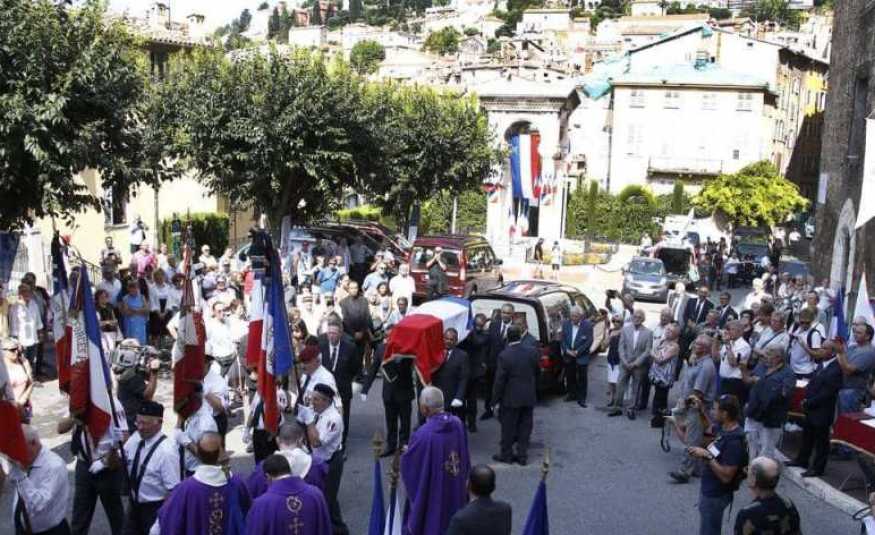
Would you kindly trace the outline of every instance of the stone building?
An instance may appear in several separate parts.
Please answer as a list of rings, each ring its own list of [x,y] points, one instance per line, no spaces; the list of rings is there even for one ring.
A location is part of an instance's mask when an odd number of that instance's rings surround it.
[[[836,3],[829,81],[824,120],[823,147],[821,155],[819,184],[816,207],[816,235],[812,248],[818,253],[812,257],[816,273],[829,279],[834,287],[846,287],[852,301],[855,296],[861,273],[865,272],[869,281],[875,279],[875,223],[871,220],[858,229],[857,218],[871,208],[875,200],[871,187],[875,179],[875,134],[873,107],[875,99],[875,3],[868,0],[846,0]]]

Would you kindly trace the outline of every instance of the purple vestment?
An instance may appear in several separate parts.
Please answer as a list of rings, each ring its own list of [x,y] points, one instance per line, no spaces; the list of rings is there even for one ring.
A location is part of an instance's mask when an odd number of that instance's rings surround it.
[[[445,413],[431,416],[412,436],[407,450],[401,457],[401,475],[407,494],[408,501],[405,508],[404,535],[442,535],[446,530],[452,515],[467,503],[468,497],[466,488],[470,467],[470,460],[466,434],[461,420],[455,416]]]
[[[253,471],[246,480],[245,484],[250,496],[253,500],[261,496],[268,489],[268,480],[263,470],[262,463],[258,463]],[[308,472],[304,478],[305,482],[318,488],[324,493],[325,489],[325,484],[329,467],[324,461],[311,455],[312,463]]]
[[[245,516],[251,504],[251,500],[243,482],[236,478],[230,478],[227,484],[219,487],[208,485],[190,476],[176,487],[160,509],[158,515],[161,535],[221,534],[226,535],[243,535]]]
[[[254,501],[247,517],[246,535],[333,535],[333,530],[328,507],[321,491],[317,488],[306,483],[300,478],[292,476],[272,482],[265,493]]]

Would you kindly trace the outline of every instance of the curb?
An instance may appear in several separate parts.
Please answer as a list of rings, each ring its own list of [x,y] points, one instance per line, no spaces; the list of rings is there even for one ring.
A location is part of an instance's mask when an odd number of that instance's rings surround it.
[[[805,470],[802,468],[792,467],[784,469],[784,476],[798,486],[812,495],[845,513],[851,516],[862,509],[868,507],[868,505],[842,492],[819,478],[802,478],[801,473]]]

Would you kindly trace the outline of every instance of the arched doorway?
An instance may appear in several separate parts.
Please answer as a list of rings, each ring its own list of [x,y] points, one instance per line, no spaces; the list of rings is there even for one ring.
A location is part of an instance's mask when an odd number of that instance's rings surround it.
[[[540,154],[541,134],[530,122],[521,120],[511,124],[504,132],[504,139],[509,150],[509,155],[504,163],[505,176],[510,177],[512,203],[510,208],[511,234],[518,236],[538,236],[539,231],[542,158]]]

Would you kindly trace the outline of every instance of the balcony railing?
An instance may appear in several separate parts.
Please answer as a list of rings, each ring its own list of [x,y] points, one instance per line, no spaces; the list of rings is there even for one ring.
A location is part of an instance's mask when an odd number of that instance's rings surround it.
[[[649,172],[680,174],[711,175],[718,175],[722,173],[724,164],[723,160],[718,159],[698,158],[672,157],[650,157],[648,165]]]

